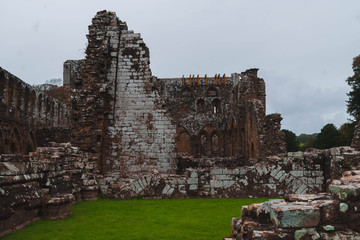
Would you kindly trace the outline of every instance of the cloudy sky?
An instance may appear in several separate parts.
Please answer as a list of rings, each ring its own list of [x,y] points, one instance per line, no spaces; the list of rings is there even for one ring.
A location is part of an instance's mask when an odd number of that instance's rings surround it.
[[[298,134],[318,132],[326,123],[333,123],[338,127],[350,117],[346,113],[346,93],[350,90],[345,81],[352,73],[352,59],[360,53],[360,0],[354,0],[172,0],[129,0],[103,1],[79,0],[74,1],[31,0],[0,0],[0,66],[30,84],[38,84],[54,78],[62,78],[62,65],[65,60],[84,58],[87,28],[96,12],[104,9],[116,12],[120,19],[127,22],[129,29],[139,32],[150,49],[152,75],[160,77],[179,77],[190,74],[211,75],[217,73],[229,75],[234,72],[241,72],[249,68],[260,68],[259,76],[265,79],[267,86],[267,113],[280,112],[284,119],[282,123],[284,128],[291,130]]]

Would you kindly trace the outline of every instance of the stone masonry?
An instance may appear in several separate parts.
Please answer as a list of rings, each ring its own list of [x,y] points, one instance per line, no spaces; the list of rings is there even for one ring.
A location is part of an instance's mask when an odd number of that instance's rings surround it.
[[[68,106],[53,99],[48,96],[41,91],[31,86],[0,67],[0,154],[6,153],[15,154],[26,154],[35,150],[37,146],[46,146],[44,140],[51,141],[68,142],[70,139],[70,129],[71,123],[70,114],[70,110]],[[52,134],[45,134],[50,131]]]
[[[159,79],[151,75],[149,51],[139,34],[129,30],[125,22],[120,21],[113,12],[102,11],[97,13],[89,27],[87,54],[85,61],[67,61],[64,65],[64,78],[69,79],[72,96],[72,115],[73,119],[72,136],[72,143],[87,152],[91,152],[96,160],[104,179],[101,183],[104,194],[109,195],[113,186],[123,185],[150,174],[155,170],[161,174],[173,174],[177,172],[179,156],[209,159],[209,158],[226,157],[233,167],[248,164],[257,159],[265,160],[267,156],[285,153],[284,137],[280,129],[281,116],[277,114],[265,116],[265,81],[257,76],[258,69],[250,69],[240,74],[234,74],[230,77],[217,75],[213,77],[194,77],[175,79]],[[76,69],[82,71],[76,74]]]
[[[301,195],[288,195],[285,200],[269,200],[268,202],[246,206],[242,207],[241,218],[233,218],[232,223],[232,236],[226,237],[223,240],[258,239],[267,239],[271,240],[282,239],[294,239],[298,240],[313,239],[327,239],[325,240],[346,239],[351,240],[360,238],[360,170],[345,171],[339,180],[333,180],[329,186],[329,193],[324,193]]]
[[[70,205],[82,199],[88,200],[97,199],[98,188],[96,180],[96,176],[97,168],[88,156],[77,148],[73,147],[69,144],[58,144],[52,143],[52,147],[39,147],[36,152],[30,153],[28,157],[14,154],[2,154],[0,157],[0,237],[15,230],[22,228],[30,222],[38,219],[42,217],[51,219],[55,219],[67,217],[70,213]]]

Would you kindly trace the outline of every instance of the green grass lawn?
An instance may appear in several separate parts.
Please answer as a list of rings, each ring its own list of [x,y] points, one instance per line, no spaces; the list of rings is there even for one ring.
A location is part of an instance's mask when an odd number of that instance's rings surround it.
[[[242,205],[248,205],[252,203],[265,201],[268,199],[170,199],[148,200],[116,200],[100,199],[96,201],[86,201],[74,204],[71,209],[73,215],[63,220],[42,220],[32,223],[25,228],[2,238],[7,240],[14,239],[18,240],[23,239],[84,239],[88,240],[95,239],[113,239],[136,240],[154,239],[159,240],[163,239],[176,240],[194,239],[219,240],[226,236],[231,234],[231,217],[239,217]]]

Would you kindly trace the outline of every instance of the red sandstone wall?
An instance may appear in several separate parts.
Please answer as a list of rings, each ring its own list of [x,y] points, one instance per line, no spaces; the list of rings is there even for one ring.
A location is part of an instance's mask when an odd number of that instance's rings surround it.
[[[55,133],[60,128],[64,133],[71,124],[71,120],[69,116],[69,107],[49,97],[39,90],[27,84],[18,78],[1,68],[0,69],[0,153],[13,153],[24,154],[34,150],[38,144],[38,131],[44,128],[52,128]],[[70,141],[68,133],[59,138],[62,141]],[[50,142],[56,139],[49,137]]]

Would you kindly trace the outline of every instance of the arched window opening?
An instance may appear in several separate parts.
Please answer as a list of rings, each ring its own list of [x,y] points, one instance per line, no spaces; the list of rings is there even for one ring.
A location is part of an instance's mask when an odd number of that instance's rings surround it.
[[[204,134],[201,134],[200,139],[200,155],[207,156],[207,138],[206,134],[202,133]]]
[[[190,135],[186,132],[183,132],[179,134],[177,140],[177,149],[179,153],[184,153],[191,154],[191,139]]]
[[[217,114],[221,112],[221,107],[220,109],[221,103],[221,101],[220,100],[216,98],[216,100],[215,98],[212,102],[212,113]]]
[[[197,102],[197,113],[204,113],[206,111],[206,107],[205,102],[203,99],[199,99]]]
[[[218,138],[217,134],[214,134],[211,139],[211,143],[212,155],[214,156],[218,156],[219,154],[219,136]]]

